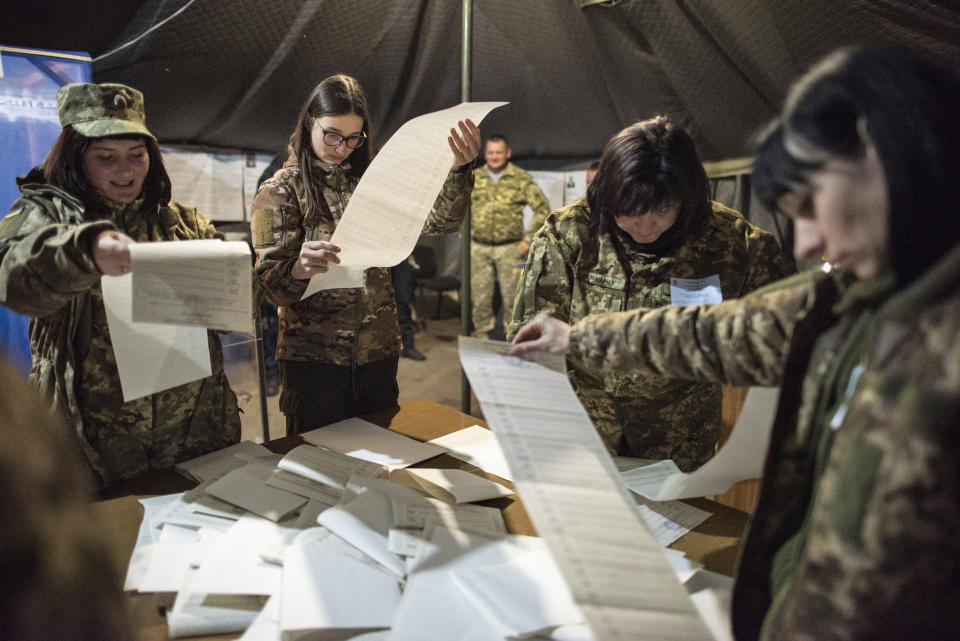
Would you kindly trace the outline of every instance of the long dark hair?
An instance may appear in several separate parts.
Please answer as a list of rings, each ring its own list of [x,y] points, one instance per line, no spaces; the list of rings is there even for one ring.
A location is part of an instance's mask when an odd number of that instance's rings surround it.
[[[96,138],[86,137],[75,130],[71,125],[66,125],[48,153],[43,164],[43,174],[46,181],[78,198],[86,204],[100,199],[99,193],[87,180],[83,170],[83,156],[93,141],[101,139],[130,140],[141,140],[145,145],[148,153],[150,164],[142,189],[143,199],[142,211],[152,211],[161,205],[166,205],[171,200],[171,182],[165,168],[158,144],[150,137],[137,134],[125,134]]]
[[[696,152],[694,141],[685,131],[663,115],[634,124],[624,129],[609,140],[603,151],[595,178],[587,189],[587,199],[591,212],[590,229],[597,234],[608,232],[614,224],[614,217],[622,215],[638,215],[679,204],[680,209],[675,226],[678,238],[686,238],[688,234],[695,232],[709,217],[712,211],[707,176]]]
[[[312,149],[311,137],[314,124],[320,117],[355,114],[363,119],[363,130],[367,139],[365,144],[350,154],[348,176],[354,184],[358,182],[372,160],[374,146],[373,133],[369,119],[369,112],[366,97],[357,80],[345,74],[337,74],[327,78],[314,88],[301,110],[293,133],[290,139],[290,146],[296,158],[304,180],[305,203],[303,214],[305,218],[310,217],[316,209],[323,206],[322,186],[313,164],[317,158]]]
[[[782,131],[777,135],[788,138],[792,136],[837,158],[858,159],[865,149],[857,124],[864,121],[867,135],[875,147],[884,169],[890,206],[889,241],[893,271],[901,284],[909,283],[960,242],[960,218],[953,213],[960,201],[960,118],[960,70],[947,63],[900,46],[880,45],[842,49],[826,57],[792,87],[784,109]],[[819,163],[784,162],[790,153],[784,149],[779,151],[782,166],[793,165],[794,180],[823,164]]]

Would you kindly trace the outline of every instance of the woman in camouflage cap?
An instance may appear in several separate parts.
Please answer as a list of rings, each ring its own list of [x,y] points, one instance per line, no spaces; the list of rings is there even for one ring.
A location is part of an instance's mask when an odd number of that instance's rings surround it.
[[[708,178],[696,152],[693,138],[664,115],[633,124],[613,136],[605,146],[595,177],[583,198],[553,213],[535,235],[516,295],[509,338],[526,322],[543,312],[570,323],[592,314],[660,306],[687,299],[686,304],[739,297],[796,271],[773,235],[751,224],[736,211],[710,200]],[[579,397],[611,453],[654,460],[671,459],[684,471],[696,469],[714,455],[721,429],[721,385],[600,371],[570,359],[567,364]]]
[[[120,84],[72,83],[61,88],[56,97],[63,130],[42,165],[17,180],[22,196],[0,224],[0,303],[30,317],[30,337],[33,362],[31,376],[42,392],[69,415],[92,467],[106,484],[157,469],[167,469],[182,461],[239,441],[240,426],[237,402],[224,374],[221,343],[216,332],[208,333],[213,372],[210,377],[124,403],[99,280],[130,272],[130,243],[220,237],[209,220],[194,209],[171,200],[171,187],[156,140],[146,127],[142,93]]]
[[[960,437],[960,218],[955,212],[960,201],[960,71],[952,64],[896,46],[842,50],[826,58],[793,86],[780,120],[765,136],[756,156],[754,178],[759,198],[794,219],[797,257],[825,257],[827,269],[806,272],[742,299],[711,306],[646,310],[587,318],[572,327],[554,319],[539,318],[518,333],[515,352],[537,349],[563,352],[598,367],[676,378],[781,387],[780,399],[767,453],[761,492],[741,554],[733,592],[732,625],[737,641],[930,640],[960,637]]]
[[[303,106],[290,141],[289,157],[281,169],[261,185],[251,210],[252,234],[257,257],[256,268],[267,299],[279,307],[279,328],[276,357],[279,365],[281,382],[280,410],[287,416],[287,433],[294,433],[397,404],[398,392],[396,376],[401,345],[395,296],[389,267],[365,269],[362,287],[323,290],[301,301],[311,276],[327,271],[328,262],[338,263],[338,248],[328,242],[359,180],[372,159],[372,134],[366,98],[356,79],[342,74],[326,78],[315,88]],[[454,165],[425,223],[423,233],[436,234],[457,232],[464,217],[474,181],[470,167],[480,145],[479,129],[469,120],[459,123],[460,131],[450,130],[449,144],[454,156]]]

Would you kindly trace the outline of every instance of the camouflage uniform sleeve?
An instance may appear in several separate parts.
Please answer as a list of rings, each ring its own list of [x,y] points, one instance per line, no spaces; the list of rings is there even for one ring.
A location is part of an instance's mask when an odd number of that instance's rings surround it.
[[[793,329],[797,321],[813,304],[812,277],[803,274],[785,283],[783,287],[714,305],[669,306],[652,310],[643,309],[589,316],[574,325],[570,335],[571,356],[592,368],[618,371],[625,373],[736,385],[776,385],[780,381]]]
[[[796,264],[783,250],[773,235],[756,227],[748,237],[748,250],[749,262],[743,288],[739,295],[744,295],[768,284],[790,276],[797,272]]]
[[[291,274],[291,270],[298,257],[304,238],[301,211],[292,187],[274,179],[269,179],[262,184],[253,203],[251,211],[251,234],[256,256],[256,271],[262,294],[274,305],[283,306],[293,304],[301,298],[309,281],[305,279],[295,279]]]
[[[110,221],[98,221],[74,225],[54,223],[41,207],[27,203],[20,209],[15,209],[0,222],[0,303],[16,312],[33,317],[47,316],[94,286],[102,277],[92,257],[91,243],[100,232],[117,229]]]
[[[521,327],[539,313],[545,312],[558,319],[568,322],[572,303],[573,278],[561,236],[552,222],[545,224],[534,236],[521,277],[513,307],[513,318],[507,329],[507,339],[511,341]]]
[[[536,234],[543,225],[547,217],[551,212],[549,202],[537,183],[531,178],[525,190],[525,199],[528,205],[532,208],[534,215],[529,229],[524,236],[524,240],[532,245],[534,235]]]
[[[466,214],[474,183],[474,175],[472,171],[468,170],[460,173],[450,172],[423,226],[422,234],[435,235],[457,232],[460,228]]]

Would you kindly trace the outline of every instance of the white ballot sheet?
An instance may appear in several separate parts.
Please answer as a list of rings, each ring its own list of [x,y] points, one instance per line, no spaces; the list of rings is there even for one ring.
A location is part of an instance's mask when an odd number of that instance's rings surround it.
[[[136,243],[130,246],[133,281],[133,317],[135,321],[196,326],[213,329],[253,332],[252,272],[249,244],[241,241],[190,240],[173,242]]]
[[[361,459],[383,465],[389,470],[405,467],[443,453],[442,449],[436,446],[420,442],[359,418],[353,417],[320,428],[302,433],[301,437],[308,443]]]
[[[266,484],[274,469],[274,462],[265,457],[242,467],[231,471],[207,487],[207,492],[213,496],[275,522],[283,519],[307,503],[307,498]]]
[[[633,469],[623,473],[624,481],[630,489],[652,500],[661,501],[672,499],[700,497],[724,493],[732,484],[746,479],[759,478],[762,474],[769,442],[771,429],[780,389],[756,387],[749,390],[740,414],[730,436],[716,455],[692,473],[682,473],[671,460],[663,461]]]
[[[616,467],[568,382],[565,387],[558,384],[555,371],[533,362],[518,363],[506,354],[509,344],[461,337],[459,357],[510,465],[516,488],[534,525],[547,544],[576,602],[597,638],[603,641],[635,641],[638,629],[650,638],[680,641],[708,640],[712,637],[655,538],[641,520],[635,502],[621,480]],[[510,388],[522,385],[530,394],[519,400]]]
[[[545,551],[532,552],[506,563],[480,567],[470,567],[452,571],[454,582],[460,590],[464,592],[483,614],[493,621],[498,621],[516,637],[539,633],[548,634],[552,629],[561,625],[581,623],[585,619],[573,600],[560,572],[549,553]]]
[[[101,285],[111,341],[116,359],[124,401],[132,400],[210,376],[212,372],[207,332],[204,328],[133,321],[132,315],[132,274],[116,277],[101,277]]]
[[[421,468],[406,468],[392,471],[389,479],[425,491],[434,497],[447,503],[466,503],[491,499],[513,494],[513,490],[487,479],[463,470],[455,469]]]
[[[322,290],[345,288],[358,288],[363,286],[365,267],[344,266],[336,263],[329,263],[327,272],[315,274],[310,280],[304,293],[301,297],[302,300]]]
[[[279,566],[264,561],[260,552],[278,543],[285,544],[299,534],[298,530],[279,526],[267,520],[254,516],[244,516],[219,539],[216,545],[206,551],[192,585],[194,591],[212,594],[247,594],[270,595],[278,593],[281,585],[281,571]]]
[[[382,470],[381,465],[330,449],[305,444],[296,447],[287,453],[278,464],[278,468],[304,477],[335,489],[338,494],[342,492],[350,478],[355,474],[376,477]]]
[[[418,569],[409,578],[398,608],[389,637],[390,641],[435,641],[497,639],[504,639],[508,631],[498,626],[482,625],[485,635],[467,636],[478,623],[477,606],[456,586],[452,571],[505,563],[524,555],[529,551],[517,542],[530,537],[506,537],[493,539],[438,527],[427,546],[429,550],[418,565]],[[534,545],[543,546],[538,540]]]
[[[281,609],[281,625],[285,641],[330,637],[345,638],[361,632],[389,628],[401,595],[400,586],[396,577],[325,547],[315,540],[314,531],[306,531],[288,547],[284,558]]]
[[[654,502],[638,495],[637,504],[639,513],[644,523],[662,546],[666,547],[684,535],[711,516],[711,513],[679,501],[670,501]]]
[[[253,458],[272,455],[273,453],[262,445],[249,441],[243,441],[177,464],[175,467],[176,471],[193,481],[199,483],[219,478],[228,472],[244,465]]]
[[[260,595],[210,595],[193,589],[192,577],[197,571],[191,571],[191,576],[179,590],[173,608],[167,611],[168,636],[173,638],[241,632],[251,624],[265,605],[268,598]]]
[[[447,141],[450,128],[456,128],[458,121],[468,119],[479,125],[490,111],[508,103],[502,102],[468,102],[446,109],[422,115],[403,124],[377,153],[355,189],[330,241],[341,249],[339,266],[324,274],[316,274],[308,285],[304,298],[322,289],[356,285],[356,271],[370,267],[387,267],[395,265],[410,255],[454,161],[454,157]]]
[[[489,473],[511,481],[512,479],[507,462],[493,432],[488,429],[478,425],[474,425],[431,440],[426,442],[444,448],[449,455],[476,466]]]
[[[335,506],[321,513],[318,518],[318,523],[340,537],[349,542],[389,571],[396,577],[402,577],[406,571],[401,557],[389,551],[388,539],[392,516],[390,497],[377,491],[367,490],[348,503]]]

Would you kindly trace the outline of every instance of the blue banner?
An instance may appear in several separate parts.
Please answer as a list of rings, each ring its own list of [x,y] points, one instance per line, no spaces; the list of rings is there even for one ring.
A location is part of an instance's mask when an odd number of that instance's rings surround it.
[[[0,167],[0,211],[4,216],[19,194],[15,182],[16,178],[42,162],[61,130],[56,104],[55,94],[60,87],[70,82],[90,82],[92,78],[92,65],[90,56],[82,52],[65,52],[29,49],[0,45]],[[30,357],[27,330],[28,319],[0,306],[0,350],[23,371],[29,371]]]

